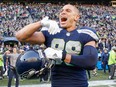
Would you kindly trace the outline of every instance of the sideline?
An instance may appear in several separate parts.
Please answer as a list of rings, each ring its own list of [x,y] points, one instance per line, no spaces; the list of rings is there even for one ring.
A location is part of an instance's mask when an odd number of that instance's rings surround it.
[[[110,85],[116,85],[116,80],[100,80],[99,81],[97,80],[97,81],[89,81],[89,86],[92,87],[94,86],[106,85],[108,86],[111,87]],[[112,87],[113,87],[113,86]]]
[[[115,85],[116,85],[116,80],[101,80],[97,81],[89,81],[89,87],[100,86],[107,85],[109,87],[116,87],[116,86],[112,86]],[[36,84],[32,85],[21,85],[18,87],[51,87],[51,85],[46,83],[42,84],[34,85]],[[0,86],[1,87],[7,87],[5,86]],[[16,86],[11,86],[14,87]]]

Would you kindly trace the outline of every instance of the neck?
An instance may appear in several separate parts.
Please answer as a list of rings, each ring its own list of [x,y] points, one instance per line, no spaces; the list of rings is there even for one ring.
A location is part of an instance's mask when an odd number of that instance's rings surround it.
[[[69,32],[74,30],[78,27],[76,26],[68,28],[65,29]]]

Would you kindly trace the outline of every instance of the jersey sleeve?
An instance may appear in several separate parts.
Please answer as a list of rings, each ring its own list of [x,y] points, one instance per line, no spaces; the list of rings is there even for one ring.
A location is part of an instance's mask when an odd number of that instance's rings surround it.
[[[91,28],[84,28],[86,27],[79,29],[78,32],[80,35],[82,41],[85,45],[87,42],[93,41],[98,42],[99,38],[95,30]]]
[[[44,27],[43,26],[41,30],[40,30],[43,34],[45,37],[46,38],[48,34],[48,28]]]
[[[44,45],[47,46],[48,46],[48,43],[50,46],[50,41],[49,37],[51,36],[48,31],[48,28],[44,27],[41,29],[41,31],[43,34],[45,38],[45,42]]]

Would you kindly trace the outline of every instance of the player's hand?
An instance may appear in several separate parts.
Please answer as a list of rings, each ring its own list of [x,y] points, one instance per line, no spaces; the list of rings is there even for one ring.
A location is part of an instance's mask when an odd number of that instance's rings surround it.
[[[48,47],[48,48],[44,50],[44,54],[45,53],[47,59],[54,59],[55,60],[60,59],[61,61],[62,57],[62,50],[56,50],[52,48]]]
[[[53,20],[49,20],[49,17],[47,16],[45,17],[41,20],[41,23],[43,27],[47,27],[48,28],[48,32],[53,35],[61,31],[61,29],[59,27],[57,22]]]

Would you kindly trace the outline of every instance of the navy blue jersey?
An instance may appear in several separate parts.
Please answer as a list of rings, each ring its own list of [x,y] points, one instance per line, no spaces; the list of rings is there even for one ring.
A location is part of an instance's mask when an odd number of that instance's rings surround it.
[[[95,30],[94,30],[90,28],[84,27],[80,29],[76,29],[70,32],[69,33],[66,29],[62,29],[61,32],[54,35],[50,35],[47,30],[42,31],[45,37],[45,43],[46,47],[51,47],[58,50],[63,50],[64,53],[66,53],[80,55],[82,54],[84,45],[89,42],[92,41],[98,41],[98,38]],[[80,67],[65,63],[66,62],[62,62],[58,64],[56,64],[52,69],[52,73],[51,71],[52,75],[51,74],[52,86],[54,87],[88,87],[87,77],[86,74],[86,70],[85,70],[81,68]]]

